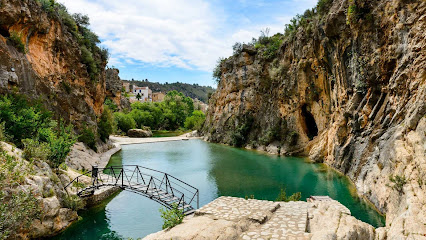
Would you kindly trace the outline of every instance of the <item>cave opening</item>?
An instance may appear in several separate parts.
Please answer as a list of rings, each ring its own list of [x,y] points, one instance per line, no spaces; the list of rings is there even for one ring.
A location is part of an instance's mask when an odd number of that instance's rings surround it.
[[[10,33],[9,33],[8,29],[5,28],[0,26],[0,35],[1,35],[6,38],[10,37]]]
[[[302,107],[301,112],[304,121],[305,131],[305,132],[310,140],[311,140],[316,136],[318,135],[318,130],[317,125],[313,116],[307,109],[307,105],[305,103]]]

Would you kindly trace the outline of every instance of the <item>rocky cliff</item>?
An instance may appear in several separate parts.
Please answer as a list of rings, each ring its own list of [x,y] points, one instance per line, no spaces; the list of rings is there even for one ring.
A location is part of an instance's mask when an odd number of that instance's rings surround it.
[[[79,126],[84,123],[91,125],[96,125],[96,116],[102,112],[105,95],[105,73],[106,57],[102,55],[101,50],[94,45],[90,48],[85,46],[84,35],[79,33],[83,28],[74,21],[63,6],[58,4],[50,5],[52,1],[21,0],[0,0],[0,93],[15,91],[32,97],[42,99],[46,106],[55,113],[57,118],[62,118]]]
[[[263,45],[258,42],[237,47],[234,55],[222,61],[217,72],[220,79],[217,90],[211,97],[205,126],[203,131],[207,140],[263,150],[277,154],[306,154],[314,161],[325,163],[349,176],[355,184],[360,194],[371,201],[386,217],[387,237],[393,239],[424,237],[426,233],[426,158],[425,154],[426,108],[426,1],[394,0],[390,1],[368,0],[337,0],[332,1],[321,1],[313,11],[308,11],[288,28],[285,35],[269,37],[271,43]],[[278,39],[277,50],[273,49],[274,39]],[[329,6],[325,8],[323,2],[328,2]]]
[[[106,97],[110,99],[117,106],[119,110],[128,109],[130,109],[130,103],[128,99],[122,94],[123,84],[123,83],[119,76],[119,69],[113,68],[108,68],[106,71]]]

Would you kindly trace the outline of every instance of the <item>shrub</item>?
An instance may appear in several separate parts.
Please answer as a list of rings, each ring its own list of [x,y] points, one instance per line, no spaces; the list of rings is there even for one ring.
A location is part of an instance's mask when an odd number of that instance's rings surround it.
[[[329,10],[333,2],[333,0],[319,0],[316,7],[317,9],[317,11],[321,16],[326,14]]]
[[[269,42],[264,52],[263,51],[263,56],[268,60],[269,60],[273,59],[276,55],[282,43],[282,36],[281,34],[277,34],[272,37],[271,37]]]
[[[217,61],[215,68],[214,67],[213,72],[212,74],[213,78],[218,85],[221,79],[222,71],[222,65],[225,60],[224,58],[219,58]]]
[[[243,44],[239,43],[241,42],[237,42],[233,45],[232,49],[233,47],[233,54],[236,55],[240,54],[241,53],[243,48]]]
[[[193,112],[192,116],[188,117],[185,121],[185,125],[184,123],[186,129],[196,130],[200,130],[202,126],[204,123],[206,117],[204,113],[202,111],[198,110]]]
[[[31,161],[35,160],[39,160],[46,161],[50,154],[51,154],[49,144],[45,142],[41,142],[37,140],[31,139],[25,139],[23,140],[22,141],[24,146],[23,153],[23,157],[28,160]]]
[[[7,239],[13,233],[17,232],[21,228],[28,228],[33,220],[39,218],[41,213],[41,209],[38,201],[31,192],[26,192],[22,191],[9,193],[5,191],[0,191],[0,222],[1,224],[0,239]]]
[[[287,196],[285,190],[285,188],[281,188],[278,196],[275,201],[282,201],[286,202],[293,201],[299,201],[301,198],[301,192],[299,192],[295,193],[288,197]]]
[[[134,119],[132,118],[130,114],[125,114],[121,112],[118,112],[114,113],[114,116],[118,129],[120,129],[122,132],[127,133],[127,131],[131,129],[136,128],[136,123]]]
[[[5,123],[3,122],[4,123],[0,123],[0,141],[4,141],[6,140],[5,131]]]
[[[116,112],[118,110],[118,106],[111,100],[112,99],[106,98],[104,104],[104,106],[107,106],[111,111]]]
[[[168,210],[166,210],[162,208],[159,210],[163,219],[164,222],[162,228],[165,229],[172,228],[177,225],[183,222],[184,215],[182,211],[183,210],[178,209],[178,205],[174,203],[172,209]]]
[[[389,175],[389,179],[393,184],[394,185],[390,187],[400,193],[404,192],[403,191],[403,186],[407,183],[407,179],[403,176],[395,175],[396,176],[391,175],[390,177]]]
[[[101,115],[100,119],[98,123],[98,131],[100,138],[103,142],[107,142],[106,141],[112,133],[114,133],[116,126],[113,113],[112,112],[109,108],[108,106],[104,106],[104,110]]]
[[[14,47],[19,51],[22,53],[26,53],[26,49],[25,45],[22,41],[22,35],[14,31],[12,31],[10,35],[9,39]]]
[[[74,210],[72,211],[77,211],[82,209],[86,206],[85,205],[81,198],[75,195],[67,195],[63,198],[62,205],[66,208],[68,208]]]
[[[91,128],[84,127],[80,134],[78,138],[78,141],[82,142],[95,151],[97,151],[96,142],[96,136],[93,130],[89,129]]]
[[[354,1],[355,0],[350,0],[349,3],[350,4],[347,10],[347,15],[346,22],[348,25],[352,24],[356,22],[358,18],[358,10],[357,6]]]
[[[63,123],[60,123],[55,132],[49,135],[48,141],[50,148],[51,155],[49,156],[50,164],[53,168],[57,168],[63,163],[64,163],[66,158],[72,147],[76,141],[76,137],[74,134],[72,125],[65,126]]]

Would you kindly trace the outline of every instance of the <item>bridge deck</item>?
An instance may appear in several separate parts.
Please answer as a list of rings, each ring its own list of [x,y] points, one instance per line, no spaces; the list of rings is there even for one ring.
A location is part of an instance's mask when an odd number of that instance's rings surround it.
[[[145,168],[138,166],[133,166],[129,171],[129,166],[122,166],[118,167],[112,167],[104,169],[98,169],[92,170],[92,184],[76,190],[78,196],[85,197],[92,195],[98,188],[109,186],[115,186],[147,197],[157,202],[170,209],[175,207],[187,214],[193,213],[198,206],[199,193],[197,189],[168,174],[153,170],[154,171],[163,175],[162,179],[141,172],[140,170]],[[68,184],[65,188],[72,187],[71,183],[79,181],[79,176]],[[195,203],[198,205],[195,207]]]

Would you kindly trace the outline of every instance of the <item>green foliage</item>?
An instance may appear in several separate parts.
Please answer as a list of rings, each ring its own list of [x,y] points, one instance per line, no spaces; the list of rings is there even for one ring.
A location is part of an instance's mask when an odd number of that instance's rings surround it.
[[[270,38],[265,50],[263,53],[263,56],[268,60],[270,60],[274,58],[278,52],[283,40],[281,34],[276,34]]]
[[[115,112],[118,110],[118,106],[109,98],[106,98],[104,104],[106,106],[112,111]]]
[[[5,125],[4,121],[2,124],[0,121],[0,141],[4,141],[6,140],[5,129]]]
[[[140,100],[142,97],[140,93],[139,92],[136,96],[136,99]]]
[[[395,175],[396,176],[391,175],[390,177],[389,175],[389,179],[393,184],[394,185],[390,187],[400,193],[404,192],[403,191],[403,186],[407,183],[407,179],[403,176]]]
[[[249,133],[253,123],[253,117],[250,115],[246,115],[239,119],[239,124],[231,135],[231,145],[235,146],[236,147],[241,147],[247,142]]]
[[[71,209],[75,211],[77,211],[82,209],[86,206],[85,205],[81,198],[75,195],[67,195],[63,198],[63,202],[62,203],[64,207]]]
[[[321,16],[327,14],[333,2],[333,0],[319,0],[316,7],[317,11]]]
[[[346,23],[349,25],[355,23],[358,19],[358,13],[359,11],[357,5],[356,5],[354,0],[349,0],[349,4],[350,4],[347,10],[347,14]]]
[[[10,141],[18,147],[23,147],[21,140],[35,138],[39,135],[39,130],[47,128],[51,128],[51,113],[46,111],[39,102],[34,102],[31,106],[28,100],[22,95],[5,95],[0,97],[0,122],[3,122],[5,130],[4,133],[8,136]]]
[[[37,160],[46,161],[47,159],[50,155],[50,149],[49,144],[45,142],[41,142],[37,140],[31,139],[24,139],[22,141],[24,145],[23,153],[23,157],[28,160],[31,161]]]
[[[193,99],[198,99],[206,104],[208,100],[208,94],[213,92],[216,90],[210,86],[201,86],[197,84],[191,84],[179,82],[173,83],[165,83],[151,82],[146,79],[144,80],[135,80],[125,81],[131,85],[135,85],[141,87],[148,87],[156,92],[160,92],[165,93],[175,90],[184,94],[184,95]]]
[[[3,204],[0,204],[0,230],[0,239],[7,239],[11,233],[15,233],[19,229],[22,227],[24,228],[28,228],[33,220],[39,217],[41,213],[41,209],[38,201],[31,192],[26,192],[22,191],[9,193],[2,191],[0,193],[0,202]]]
[[[81,133],[78,138],[78,141],[82,142],[95,151],[97,151],[96,142],[96,135],[92,129],[86,127],[86,126],[82,129]]]
[[[301,198],[301,192],[299,192],[295,193],[288,197],[287,197],[286,193],[285,188],[281,188],[278,196],[275,201],[282,201],[286,202],[293,201],[299,201]]]
[[[66,171],[68,170],[68,167],[66,163],[64,162],[59,165],[59,169]]]
[[[161,216],[162,217],[164,222],[162,228],[165,229],[172,228],[177,225],[183,222],[184,215],[181,209],[180,211],[177,204],[173,204],[173,206],[171,210],[161,208],[160,210]]]
[[[25,45],[22,41],[22,35],[20,33],[13,31],[11,31],[9,39],[10,41],[16,49],[22,53],[26,53],[26,49]]]
[[[113,114],[118,128],[120,130],[124,133],[127,133],[128,130],[136,128],[136,123],[135,121],[130,114],[126,114],[121,112],[117,112]]]
[[[164,101],[163,100],[162,105],[164,116],[164,128],[167,129],[174,130],[179,128],[183,126],[186,119],[194,110],[194,105],[192,99],[183,95],[183,93],[175,91],[171,91],[166,94]]]
[[[186,129],[196,130],[200,130],[205,121],[206,116],[205,115],[202,111],[197,110],[193,112],[192,116],[186,118],[185,123],[184,125]]]
[[[100,139],[104,142],[106,142],[110,135],[114,132],[116,128],[116,124],[112,110],[106,105],[104,106],[104,110],[102,113],[98,123],[98,131]]]
[[[222,73],[222,64],[224,63],[225,59],[223,58],[219,58],[217,61],[215,68],[213,70],[212,76],[214,80],[215,80],[218,85],[221,79]]]
[[[78,42],[80,46],[81,56],[81,62],[85,64],[89,75],[92,81],[96,81],[100,71],[103,67],[108,59],[109,55],[108,50],[97,46],[100,42],[99,37],[89,29],[89,19],[86,15],[78,14],[69,15],[67,8],[64,5],[53,0],[37,0],[42,9],[47,13],[49,17],[61,22],[66,28],[75,38]]]
[[[29,169],[24,162],[9,155],[0,149],[0,229],[0,239],[8,239],[12,233],[16,233],[18,229],[24,229],[28,228],[33,220],[39,218],[41,213],[41,207],[38,200],[37,200],[32,192],[16,188],[15,186],[24,185],[25,177],[28,173]]]
[[[46,136],[50,147],[50,153],[49,158],[50,166],[54,168],[58,168],[62,163],[64,163],[66,158],[72,147],[76,141],[76,137],[73,131],[72,125],[65,126],[61,121],[54,131],[50,132],[50,134]]]

